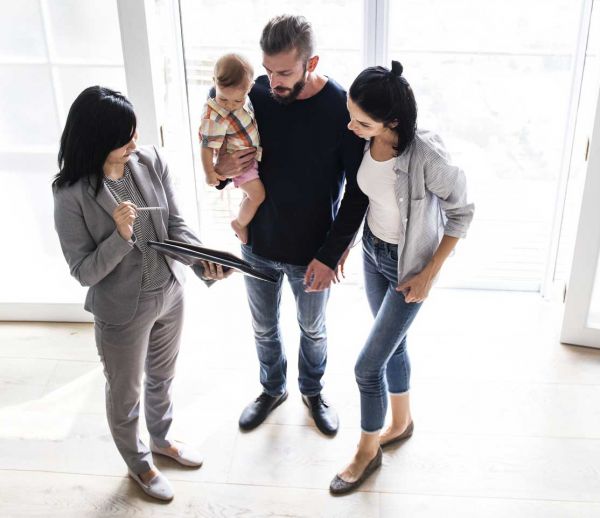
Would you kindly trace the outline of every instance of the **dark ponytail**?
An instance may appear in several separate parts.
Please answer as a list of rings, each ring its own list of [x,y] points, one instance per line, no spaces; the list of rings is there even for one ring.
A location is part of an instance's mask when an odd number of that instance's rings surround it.
[[[397,77],[401,77],[403,72],[403,67],[400,62],[392,60],[392,64],[391,73]]]
[[[417,128],[417,106],[412,89],[403,75],[403,67],[399,61],[392,61],[391,69],[379,66],[371,67],[364,70],[356,77],[349,90],[349,95],[353,102],[373,120],[380,122],[389,127],[397,134],[398,140],[394,149],[399,156],[410,146],[414,139]]]

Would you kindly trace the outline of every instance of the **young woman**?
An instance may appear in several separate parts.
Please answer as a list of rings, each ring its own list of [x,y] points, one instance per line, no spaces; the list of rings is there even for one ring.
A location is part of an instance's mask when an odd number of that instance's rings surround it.
[[[357,135],[369,141],[358,174],[358,184],[369,200],[363,238],[365,285],[369,304],[374,317],[373,327],[356,363],[355,373],[361,396],[361,435],[358,448],[352,460],[331,482],[330,491],[334,494],[344,494],[355,489],[382,464],[382,448],[399,443],[412,435],[413,427],[409,403],[410,365],[406,347],[406,333],[427,296],[440,269],[460,238],[464,238],[473,216],[474,205],[467,203],[465,175],[462,170],[452,164],[439,136],[433,133],[416,129],[417,107],[411,87],[404,77],[402,65],[393,60],[391,70],[383,67],[368,67],[356,78],[349,90],[348,105],[351,121],[348,127]],[[388,401],[388,391],[392,410],[391,424],[383,431]]]
[[[71,106],[61,140],[58,161],[60,170],[53,182],[55,226],[72,275],[84,286],[89,286],[85,308],[94,314],[96,345],[105,371],[107,419],[114,441],[129,469],[130,475],[149,496],[165,500],[173,498],[173,491],[168,481],[154,466],[151,452],[167,456],[186,466],[201,466],[202,457],[189,446],[170,440],[168,436],[173,412],[171,389],[179,347],[183,314],[182,266],[147,247],[147,241],[170,239],[201,243],[179,214],[167,165],[154,147],[136,147],[136,117],[131,104],[124,96],[110,89],[94,86],[83,91]],[[142,378],[144,374],[145,418],[150,437],[150,448],[140,440],[138,423]],[[203,278],[223,278],[223,271],[212,266],[194,271]]]

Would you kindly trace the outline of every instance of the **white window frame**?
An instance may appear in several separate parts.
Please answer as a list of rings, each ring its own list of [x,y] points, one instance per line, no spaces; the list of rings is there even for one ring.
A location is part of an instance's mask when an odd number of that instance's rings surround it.
[[[574,52],[574,62],[569,103],[567,110],[567,124],[565,128],[561,161],[555,199],[551,233],[549,242],[544,276],[542,280],[541,291],[542,296],[547,299],[552,299],[564,293],[564,282],[558,285],[556,281],[556,274],[563,219],[564,219],[568,185],[574,159],[574,147],[577,122],[583,85],[587,46],[591,23],[592,11],[594,0],[584,0],[581,11],[578,38]]]
[[[160,123],[158,115],[158,105],[156,91],[156,70],[153,66],[151,47],[151,25],[148,21],[152,11],[149,0],[117,0],[118,12],[128,97],[135,107],[138,125],[138,130],[143,139],[143,143],[159,146],[161,142],[160,133]]]
[[[600,348],[600,329],[589,327],[588,320],[600,254],[600,206],[597,202],[600,198],[600,134],[600,88],[599,93],[592,136],[590,143],[588,164],[577,234],[571,273],[567,291],[561,338],[561,342],[571,344]]]
[[[389,66],[388,61],[388,40],[389,18],[389,0],[364,0],[364,29],[363,62],[365,67],[378,65],[385,66]]]

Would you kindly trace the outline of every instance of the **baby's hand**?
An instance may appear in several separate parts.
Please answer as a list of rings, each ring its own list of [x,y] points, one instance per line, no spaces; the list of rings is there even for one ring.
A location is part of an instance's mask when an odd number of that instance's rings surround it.
[[[205,175],[205,178],[206,182],[209,186],[213,186],[213,187],[218,185],[220,181],[219,175],[217,175],[215,171],[214,173],[209,173]]]

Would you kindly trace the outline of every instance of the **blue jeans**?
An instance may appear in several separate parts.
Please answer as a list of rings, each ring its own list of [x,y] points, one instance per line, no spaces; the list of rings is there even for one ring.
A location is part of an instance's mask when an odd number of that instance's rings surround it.
[[[329,291],[306,293],[304,289],[304,278],[307,267],[273,261],[252,253],[250,247],[242,245],[243,259],[250,263],[257,269],[277,279],[275,284],[245,276],[248,300],[252,317],[256,346],[260,367],[260,380],[265,392],[272,396],[281,395],[286,389],[287,360],[282,342],[279,322],[281,295],[284,274],[288,278],[296,303],[297,318],[300,329],[300,341],[298,365],[299,371],[299,387],[302,394],[312,396],[320,393],[322,388],[321,379],[325,370],[327,358],[327,343],[325,315]]]
[[[361,400],[361,428],[364,433],[375,433],[382,429],[387,409],[387,391],[392,394],[408,393],[410,377],[410,364],[406,348],[406,334],[422,304],[406,302],[403,293],[396,291],[397,281],[398,247],[376,238],[365,224],[363,239],[363,249],[365,284],[368,301],[374,317],[374,324],[355,365],[355,376],[359,387]]]

